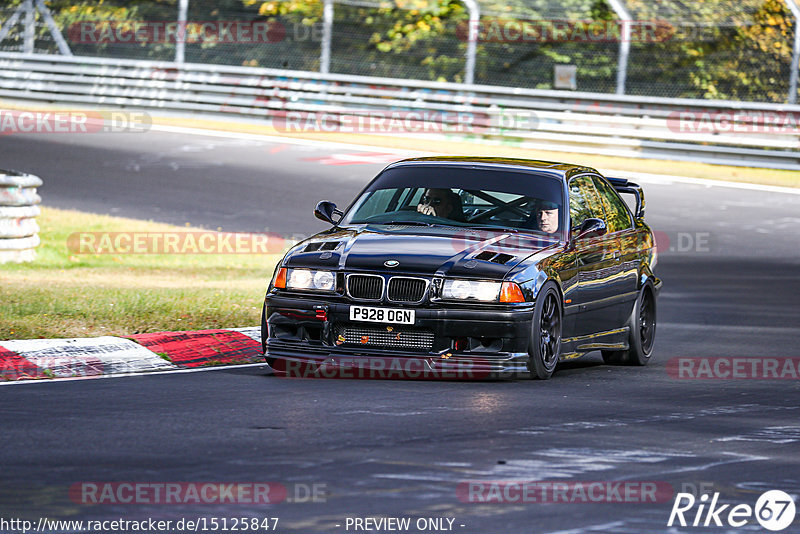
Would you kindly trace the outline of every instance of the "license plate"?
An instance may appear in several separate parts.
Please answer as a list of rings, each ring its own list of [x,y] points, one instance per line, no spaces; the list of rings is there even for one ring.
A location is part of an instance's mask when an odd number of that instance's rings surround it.
[[[396,324],[414,324],[415,320],[415,311],[412,309],[400,309],[382,308],[362,306],[350,306],[350,321],[359,321],[374,322]]]

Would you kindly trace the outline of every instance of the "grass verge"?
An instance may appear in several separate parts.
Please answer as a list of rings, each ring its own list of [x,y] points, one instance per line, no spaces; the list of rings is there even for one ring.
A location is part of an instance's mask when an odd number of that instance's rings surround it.
[[[259,325],[261,308],[268,280],[281,255],[247,254],[74,254],[66,246],[68,236],[75,232],[166,232],[198,230],[159,223],[43,207],[39,222],[42,242],[33,263],[0,265],[0,340],[121,335],[148,332],[251,326]]]

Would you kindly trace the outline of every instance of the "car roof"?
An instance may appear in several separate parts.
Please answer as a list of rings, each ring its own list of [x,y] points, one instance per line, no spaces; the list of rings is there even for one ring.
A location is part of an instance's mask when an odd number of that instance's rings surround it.
[[[460,156],[435,156],[431,157],[422,157],[405,159],[391,164],[387,168],[425,164],[442,164],[450,166],[472,165],[485,166],[494,166],[524,170],[538,170],[545,171],[550,175],[559,175],[564,178],[568,178],[576,174],[587,173],[598,173],[595,169],[585,166],[567,163],[517,158]]]

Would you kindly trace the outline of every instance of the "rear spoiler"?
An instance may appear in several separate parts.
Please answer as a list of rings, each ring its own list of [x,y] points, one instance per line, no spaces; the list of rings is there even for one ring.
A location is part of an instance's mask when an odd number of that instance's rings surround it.
[[[645,199],[642,187],[638,184],[631,182],[626,179],[622,178],[606,177],[606,179],[619,194],[633,194],[636,198],[636,203],[635,216],[638,218],[643,218],[645,214]]]

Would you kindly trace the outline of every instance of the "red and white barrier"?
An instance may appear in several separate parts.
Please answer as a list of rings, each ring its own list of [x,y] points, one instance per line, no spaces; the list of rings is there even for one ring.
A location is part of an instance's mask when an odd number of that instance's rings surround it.
[[[240,332],[231,330],[220,329],[214,330],[151,333],[133,335],[128,337],[143,346],[154,352],[167,357],[172,363],[180,367],[195,367],[211,365],[222,365],[264,362],[260,343]]]
[[[12,381],[32,379],[84,377],[133,374],[217,365],[229,365],[251,363],[264,363],[258,328],[177,332],[165,332],[133,335],[126,338],[107,336],[94,338],[17,340],[0,341],[0,380]]]

